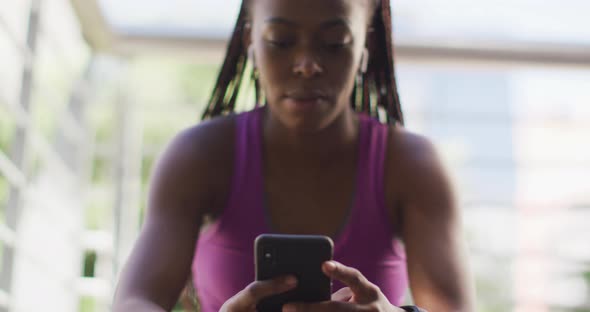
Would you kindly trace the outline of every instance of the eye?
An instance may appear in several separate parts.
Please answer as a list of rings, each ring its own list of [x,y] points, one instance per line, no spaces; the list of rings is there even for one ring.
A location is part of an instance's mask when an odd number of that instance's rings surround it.
[[[325,49],[332,52],[337,52],[346,48],[350,45],[350,42],[344,41],[331,41],[323,44]]]
[[[293,42],[289,40],[267,40],[268,45],[275,48],[284,49],[291,47],[293,44]]]
[[[323,35],[320,40],[323,47],[328,50],[333,51],[337,51],[348,47],[352,42],[352,37],[348,34],[341,31],[330,31]]]
[[[341,42],[335,42],[333,43],[326,43],[325,46],[330,49],[341,49],[346,47],[347,45],[347,43]]]

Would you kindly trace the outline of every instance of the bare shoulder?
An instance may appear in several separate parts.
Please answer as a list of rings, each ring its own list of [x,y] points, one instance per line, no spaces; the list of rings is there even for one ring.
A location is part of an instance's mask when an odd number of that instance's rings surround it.
[[[389,133],[386,169],[386,188],[388,192],[388,203],[403,202],[403,207],[413,207],[412,209],[428,210],[437,209],[439,213],[446,213],[445,209],[454,209],[454,192],[446,171],[435,146],[432,141],[423,136],[409,131],[400,126],[391,126]]]
[[[431,170],[439,168],[441,164],[436,148],[430,139],[424,136],[411,132],[400,126],[390,126],[388,142],[388,156],[390,167],[395,168],[397,172],[410,170],[415,173],[418,169],[418,173],[428,175]]]
[[[203,161],[213,161],[233,150],[233,142],[235,126],[235,116],[230,116],[220,117],[205,121],[199,124],[186,129],[177,134],[167,148],[165,155],[188,160],[188,163],[196,165]]]
[[[229,185],[229,181],[233,168],[233,158],[235,123],[235,116],[227,116],[213,119],[181,131],[169,144],[160,158],[152,176],[150,196],[150,202],[181,200],[191,203],[191,207],[206,207],[207,210],[214,206],[220,192]],[[203,213],[208,213],[212,211],[201,211]]]

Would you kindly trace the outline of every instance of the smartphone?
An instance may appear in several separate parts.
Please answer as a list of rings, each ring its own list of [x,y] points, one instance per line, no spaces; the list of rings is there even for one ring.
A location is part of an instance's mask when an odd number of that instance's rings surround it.
[[[264,234],[257,237],[255,241],[255,262],[256,280],[267,280],[278,276],[291,275],[295,276],[298,281],[297,287],[288,292],[263,299],[257,306],[257,312],[281,312],[283,304],[290,302],[318,302],[330,300],[332,290],[331,279],[323,273],[321,266],[326,261],[333,260],[333,242],[329,237],[323,236],[301,235],[284,235]]]

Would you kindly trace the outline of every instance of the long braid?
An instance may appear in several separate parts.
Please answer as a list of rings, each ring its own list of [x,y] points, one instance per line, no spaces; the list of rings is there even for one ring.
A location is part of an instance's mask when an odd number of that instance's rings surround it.
[[[392,28],[392,20],[389,0],[378,0],[376,11],[371,25],[375,40],[369,42],[369,53],[370,57],[367,72],[363,74],[363,80],[371,81],[363,88],[363,92],[376,93],[377,106],[383,107],[387,114],[387,123],[404,123],[403,115],[399,98],[394,67],[393,39]],[[363,103],[362,107],[372,107],[371,102],[371,96],[363,96],[364,100],[369,103]],[[374,116],[377,112],[362,110]]]
[[[217,80],[207,107],[201,118],[206,119],[227,113],[233,112],[240,89],[244,72],[246,67],[247,59],[247,52],[242,39],[245,26],[246,11],[243,3],[231,38],[227,48],[226,55]]]
[[[387,93],[389,100],[386,107],[389,115],[395,120],[403,124],[404,122],[403,114],[399,97],[396,78],[395,69],[394,53],[392,23],[391,7],[389,1],[381,1],[381,14],[384,28],[385,50],[387,54],[386,60],[387,62],[387,74],[385,75],[387,86]]]
[[[374,32],[375,39],[368,48],[369,52],[369,61],[367,71],[358,77],[351,96],[351,105],[354,110],[366,113],[377,118],[379,106],[385,110],[388,123],[404,123],[398,91],[395,72],[391,9],[389,0],[376,0],[376,9],[371,26]],[[242,4],[236,24],[226,52],[226,56],[207,107],[201,118],[206,119],[234,112],[236,103],[241,87],[244,83],[244,75],[248,60],[247,49],[243,42],[243,33],[245,29],[247,14],[246,0]],[[264,100],[256,72],[253,69],[250,76],[255,90],[256,106],[260,105]]]

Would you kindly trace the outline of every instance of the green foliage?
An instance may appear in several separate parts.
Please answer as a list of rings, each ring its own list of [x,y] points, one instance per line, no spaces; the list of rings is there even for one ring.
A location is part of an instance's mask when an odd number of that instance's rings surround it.
[[[95,133],[95,139],[97,144],[106,144],[113,143],[115,139],[115,135],[114,134],[116,130],[115,114],[112,110],[112,105],[105,105],[105,106],[96,108],[91,110],[90,119],[91,127]]]
[[[219,68],[217,64],[194,64],[181,67],[179,74],[179,81],[188,103],[206,103],[208,100],[214,85]]]
[[[590,288],[590,267],[588,270],[583,273],[583,276],[589,288]]]
[[[93,230],[102,230],[106,228],[110,223],[111,215],[113,204],[111,198],[94,198],[89,204],[88,208],[86,209],[85,220],[85,225],[86,229]]]
[[[550,311],[553,312],[590,312],[590,308],[585,307],[579,308],[566,308],[560,307],[558,308],[551,308]]]
[[[4,242],[0,241],[0,274],[4,274],[4,271],[3,273],[2,268],[4,268],[3,264],[4,254]]]
[[[14,134],[16,130],[16,125],[12,117],[6,111],[2,110],[0,113],[0,151],[7,154],[10,148]]]
[[[87,251],[84,256],[84,258],[83,277],[94,277],[95,275],[95,266],[97,258],[97,253],[93,251]]]
[[[81,297],[79,303],[79,312],[93,312],[97,311],[97,306],[96,299],[95,299],[91,297]]]
[[[155,162],[156,156],[156,155],[151,154],[153,155],[147,155],[143,157],[142,162],[142,185],[145,185],[144,186],[148,184],[148,180],[150,177],[151,171],[153,168]]]
[[[93,183],[100,184],[108,183],[110,178],[112,164],[110,163],[110,159],[106,159],[103,157],[96,157],[93,159],[92,170],[92,174],[91,179]]]
[[[9,185],[8,183],[3,176],[0,175],[0,222],[4,222],[4,211],[6,202],[8,198],[9,190]]]
[[[169,105],[171,107],[166,107],[156,110],[144,111],[142,114],[142,122],[144,135],[143,138],[143,145],[159,153],[172,139],[174,136],[184,129],[196,124],[200,121],[200,112],[196,109]]]
[[[149,187],[149,180],[154,164],[157,155],[147,155],[143,157],[142,164],[142,181],[141,186],[142,188],[141,193],[145,195],[140,197],[140,211],[139,216],[140,220],[139,221],[142,225],[144,220],[145,214],[147,207],[147,195]]]
[[[32,156],[30,167],[30,173],[31,177],[35,177],[39,175],[43,166],[43,162],[40,156],[36,153],[35,152]]]

